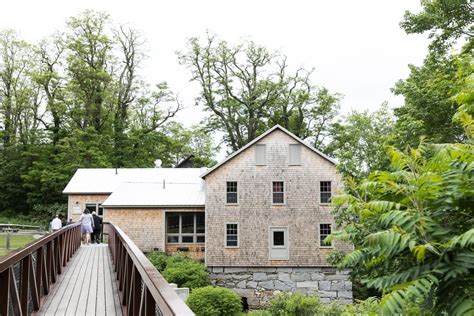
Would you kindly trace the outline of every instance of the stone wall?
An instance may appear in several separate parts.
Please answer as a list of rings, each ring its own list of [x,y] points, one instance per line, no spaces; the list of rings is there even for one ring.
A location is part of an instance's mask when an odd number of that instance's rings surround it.
[[[209,269],[211,278],[214,285],[222,286],[231,289],[242,297],[246,298],[250,308],[261,308],[267,305],[270,299],[275,295],[281,292],[299,292],[318,295],[323,303],[329,303],[332,301],[337,300],[343,303],[352,303],[352,284],[349,278],[348,271],[338,272],[334,268],[322,267],[270,267],[267,268],[261,267],[242,268],[238,267],[213,267]]]

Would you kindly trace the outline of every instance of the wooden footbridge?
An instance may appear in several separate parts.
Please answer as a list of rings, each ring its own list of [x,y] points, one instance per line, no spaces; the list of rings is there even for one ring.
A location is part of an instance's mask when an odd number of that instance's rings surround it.
[[[16,252],[0,259],[0,316],[21,315],[194,315],[139,249],[121,229],[108,223],[104,229],[108,233],[107,244],[81,246],[80,223],[69,225],[30,244]]]

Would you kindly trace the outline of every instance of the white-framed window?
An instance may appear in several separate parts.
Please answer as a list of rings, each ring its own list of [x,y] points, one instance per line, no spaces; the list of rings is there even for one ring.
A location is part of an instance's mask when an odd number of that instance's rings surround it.
[[[235,223],[226,223],[225,226],[225,247],[228,248],[238,248],[239,246],[239,224],[234,222]]]
[[[284,182],[282,181],[273,181],[272,184],[272,203],[275,204],[285,204],[285,189]]]
[[[234,181],[227,181],[226,184],[226,203],[229,204],[238,204],[238,182]]]
[[[264,144],[257,144],[255,148],[255,164],[258,165],[266,165],[266,145]]]
[[[332,230],[332,224],[330,223],[320,223],[319,226],[319,233],[320,247],[325,247],[330,248],[332,247],[332,243],[328,244],[324,243],[324,239],[331,234]]]
[[[172,244],[180,244],[205,243],[205,212],[166,212],[166,242]]]
[[[324,203],[325,204],[330,203],[331,199],[332,192],[331,191],[331,181],[320,181],[320,203]]]
[[[301,165],[301,144],[290,144],[289,147],[289,165]]]
[[[289,256],[288,235],[288,227],[270,227],[269,231],[270,231],[269,241],[270,255],[270,260],[288,260]]]

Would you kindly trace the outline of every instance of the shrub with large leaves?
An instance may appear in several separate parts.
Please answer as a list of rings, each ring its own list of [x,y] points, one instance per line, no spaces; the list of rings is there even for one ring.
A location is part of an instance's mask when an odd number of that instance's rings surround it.
[[[437,313],[447,312],[451,315],[474,314],[474,147],[469,144],[451,144],[431,145],[422,143],[418,149],[407,149],[404,153],[390,147],[391,172],[376,171],[360,183],[348,181],[344,194],[334,197],[336,221],[345,228],[335,233],[328,238],[354,242],[355,250],[344,257],[339,264],[340,269],[353,267],[366,285],[382,291],[381,314],[397,314],[402,312],[405,306],[416,304],[425,310]]]

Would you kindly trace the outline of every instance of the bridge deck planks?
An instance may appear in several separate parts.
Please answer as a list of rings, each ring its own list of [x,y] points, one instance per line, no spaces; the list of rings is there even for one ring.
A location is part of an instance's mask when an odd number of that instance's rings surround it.
[[[106,244],[81,246],[59,278],[37,315],[43,315],[47,316],[58,315],[122,315],[116,283],[116,278],[111,261],[110,254]]]

